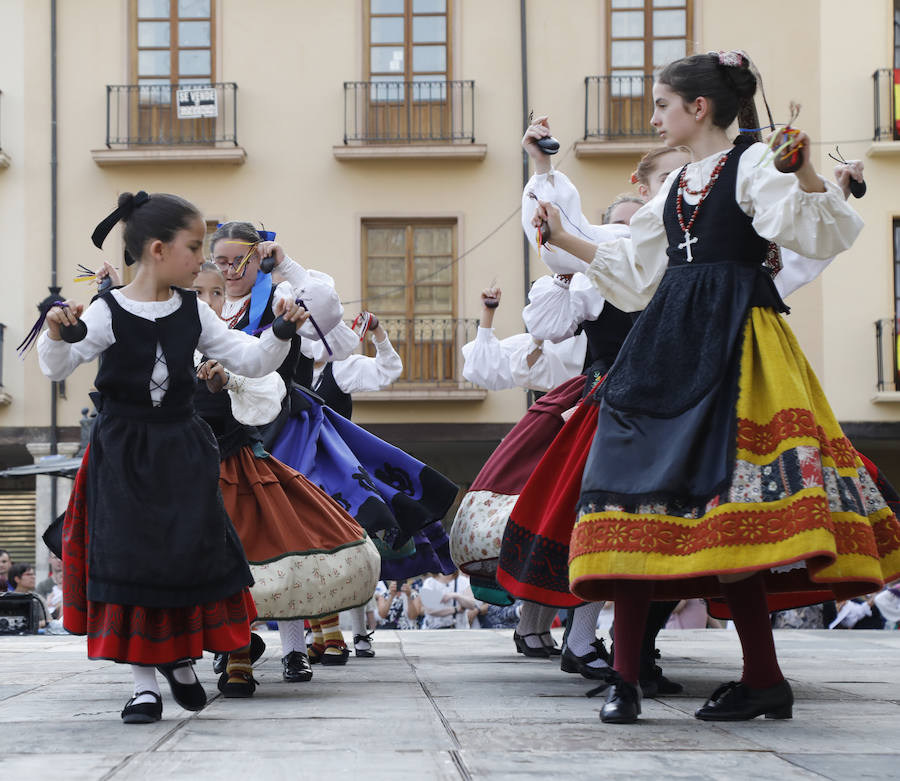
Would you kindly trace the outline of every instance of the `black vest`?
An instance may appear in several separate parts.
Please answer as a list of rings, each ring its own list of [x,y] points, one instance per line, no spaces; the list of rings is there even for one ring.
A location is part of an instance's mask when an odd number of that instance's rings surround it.
[[[344,392],[335,381],[333,373],[333,363],[329,361],[324,366],[314,390],[325,402],[331,408],[336,412],[349,420],[352,414],[352,398],[350,394]]]
[[[182,300],[179,308],[171,314],[153,321],[132,314],[120,306],[110,291],[101,296],[110,309],[112,326],[115,341],[105,352],[94,384],[104,398],[119,403],[152,407],[150,392],[151,377],[156,361],[157,344],[161,345],[169,373],[167,390],[160,406],[167,408],[190,408],[196,385],[196,379],[193,366],[193,351],[201,332],[196,293],[188,290],[176,289]]]

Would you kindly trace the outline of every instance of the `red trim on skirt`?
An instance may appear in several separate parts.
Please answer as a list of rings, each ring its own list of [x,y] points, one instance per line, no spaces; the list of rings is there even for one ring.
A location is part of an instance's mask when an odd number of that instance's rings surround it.
[[[142,665],[160,665],[188,658],[199,659],[205,650],[217,652],[236,651],[250,643],[250,625],[257,615],[255,605],[247,588],[223,600],[182,608],[159,608],[91,602],[86,596],[88,578],[87,553],[89,534],[86,500],[86,480],[88,457],[87,451],[77,475],[66,513],[63,530],[63,624],[71,634],[87,635],[88,657]]]
[[[501,548],[497,580],[514,597],[558,607],[573,607],[584,603],[569,591],[568,570],[568,551],[581,489],[582,476],[596,429],[599,406],[588,396],[580,404],[549,447],[524,487],[511,513]]]

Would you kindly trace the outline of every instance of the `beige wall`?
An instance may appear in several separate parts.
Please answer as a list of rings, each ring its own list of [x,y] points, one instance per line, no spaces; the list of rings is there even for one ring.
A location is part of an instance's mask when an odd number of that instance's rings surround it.
[[[379,216],[455,216],[459,219],[458,248],[464,253],[516,209],[521,193],[521,100],[518,3],[511,0],[455,0],[454,78],[476,81],[475,140],[488,146],[484,161],[337,161],[331,148],[343,138],[343,81],[363,78],[361,5],[359,1],[273,0],[254,5],[252,28],[244,0],[218,0],[218,80],[238,83],[238,140],[248,153],[243,166],[169,164],[100,168],[90,156],[105,140],[105,85],[130,83],[127,3],[123,0],[59,0],[59,267],[65,294],[85,300],[90,291],[71,282],[77,262],[93,267],[103,258],[119,261],[122,245],[114,233],[102,255],[89,243],[92,227],[111,209],[120,190],[174,191],[194,201],[209,218],[258,220],[275,231],[295,260],[333,275],[344,300],[360,298],[360,219]],[[791,98],[804,103],[800,123],[815,140],[861,140],[840,146],[847,157],[865,157],[872,131],[872,70],[890,65],[890,0],[854,3],[852,27],[841,0],[763,0],[751,5],[733,0],[696,1],[695,50],[745,48],[761,66],[775,119],[783,121]],[[49,3],[26,0],[0,0],[0,87],[3,91],[1,143],[12,159],[11,168],[0,172],[0,254],[7,283],[0,288],[0,320],[8,324],[3,381],[15,401],[0,411],[0,426],[47,425],[50,387],[38,371],[34,354],[20,365],[12,350],[33,318],[34,303],[45,296],[49,272]],[[791,323],[822,380],[841,420],[897,420],[900,407],[870,404],[875,382],[873,320],[892,315],[890,217],[900,213],[899,157],[866,159],[869,196],[856,204],[868,225],[857,245],[820,280],[792,297]],[[614,195],[632,189],[627,179],[638,157],[578,159],[568,148],[583,134],[584,77],[605,72],[605,4],[596,0],[566,0],[557,4],[528,2],[529,103],[536,113],[547,113],[563,148],[557,163],[580,187],[587,216],[595,222]],[[495,324],[501,337],[520,331],[523,299],[522,237],[517,216],[459,264],[459,316],[478,317],[478,291],[496,278],[506,294]],[[513,422],[524,412],[524,393],[510,391],[467,402],[359,402],[356,417],[361,422]],[[94,373],[85,366],[68,381],[68,400],[60,404],[61,424],[76,424]],[[825,145],[814,152],[821,172],[831,174]],[[537,258],[531,258],[531,278],[545,272]],[[98,33],[97,20],[118,34]]]

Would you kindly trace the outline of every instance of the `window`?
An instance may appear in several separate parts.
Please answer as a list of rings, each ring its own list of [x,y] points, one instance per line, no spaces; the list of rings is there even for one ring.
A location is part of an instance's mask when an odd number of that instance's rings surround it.
[[[690,0],[609,0],[609,21],[608,74],[618,77],[651,75],[655,69],[689,54],[688,32],[691,28]]]
[[[362,233],[363,290],[364,306],[378,316],[404,363],[402,382],[456,382],[457,378],[460,321],[456,321],[456,221],[379,221],[364,221]]]
[[[608,126],[614,135],[632,135],[651,132],[649,121],[652,111],[651,87],[653,70],[691,53],[688,34],[692,27],[690,0],[608,0],[608,45],[607,49],[608,99]]]
[[[201,85],[214,83],[215,42],[215,0],[132,0],[133,34],[132,71],[137,87],[132,103],[133,121],[137,121],[138,143],[202,141],[214,136],[214,118],[178,119],[172,85]]]
[[[413,83],[413,98],[419,100],[443,100],[446,93],[441,85],[450,79],[449,34],[449,17],[446,0],[368,0],[369,9],[367,29],[368,39],[368,80],[372,82],[373,100],[394,100],[403,93],[398,81]]]
[[[368,136],[383,141],[412,140],[430,140],[449,137],[451,112],[448,108],[448,83],[451,79],[450,15],[447,0],[366,0],[365,49],[368,89]]]

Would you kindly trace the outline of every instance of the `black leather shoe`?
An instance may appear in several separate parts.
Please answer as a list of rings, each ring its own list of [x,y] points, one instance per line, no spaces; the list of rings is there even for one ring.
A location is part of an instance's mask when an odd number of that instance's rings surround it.
[[[547,649],[548,654],[550,657],[562,655],[562,650],[556,643],[550,632],[546,630],[546,632],[539,633],[539,637],[543,646]]]
[[[193,662],[185,660],[177,663],[157,666],[157,670],[166,678],[170,686],[173,697],[180,707],[190,711],[200,711],[207,703],[207,694],[193,671]],[[188,684],[181,683],[174,678],[174,670],[180,668],[190,668],[195,682]]]
[[[161,697],[158,693],[149,691],[144,691],[138,693],[127,702],[121,714],[122,721],[127,724],[146,723],[152,723],[160,720],[162,713],[162,702]],[[151,695],[155,698],[155,702],[147,703],[134,704],[135,700],[142,695]]]
[[[222,674],[226,670],[228,658],[228,653],[215,653],[213,663],[213,672],[218,675]]]
[[[282,658],[283,672],[283,679],[287,682],[306,682],[312,679],[313,673],[308,657],[304,653],[297,651],[292,651]]]
[[[355,656],[362,658],[372,658],[376,656],[375,651],[371,648],[372,642],[372,636],[375,632],[369,632],[368,634],[354,635],[353,639]],[[357,647],[360,643],[365,643],[369,645],[369,648],[361,648]]]
[[[266,645],[261,636],[255,633],[251,633],[250,654],[251,664],[255,663],[262,655],[265,651]],[[228,653],[216,653],[214,657],[213,666],[213,670],[215,674],[220,675],[227,669]]]
[[[793,693],[786,680],[772,687],[761,689],[753,689],[740,682],[730,682],[718,687],[704,705],[695,712],[695,717],[701,720],[714,721],[740,721],[753,719],[761,714],[770,719],[792,719]]]
[[[606,702],[600,712],[600,718],[603,723],[623,724],[636,722],[641,712],[641,695],[639,687],[633,684],[626,682],[616,675],[614,680],[610,685]]]
[[[606,662],[611,668],[613,664],[613,659],[611,653],[606,648],[604,638],[596,638],[591,644],[597,652],[599,658]]]
[[[596,651],[592,651],[582,656],[576,656],[567,645],[561,652],[560,669],[566,673],[579,673],[585,678],[593,680],[608,681],[612,669],[607,666],[591,666],[591,662],[595,662],[601,658]]]
[[[684,688],[682,684],[672,681],[663,674],[662,670],[658,665],[654,665],[652,669],[645,675],[641,676],[640,681],[643,697],[648,698],[654,698],[660,696],[668,696],[680,694]]]
[[[542,644],[537,647],[532,647],[527,644],[525,638],[530,637],[539,637],[538,633],[533,633],[524,635],[520,635],[514,631],[513,637],[517,652],[531,658],[549,658],[550,654],[546,647]]]

